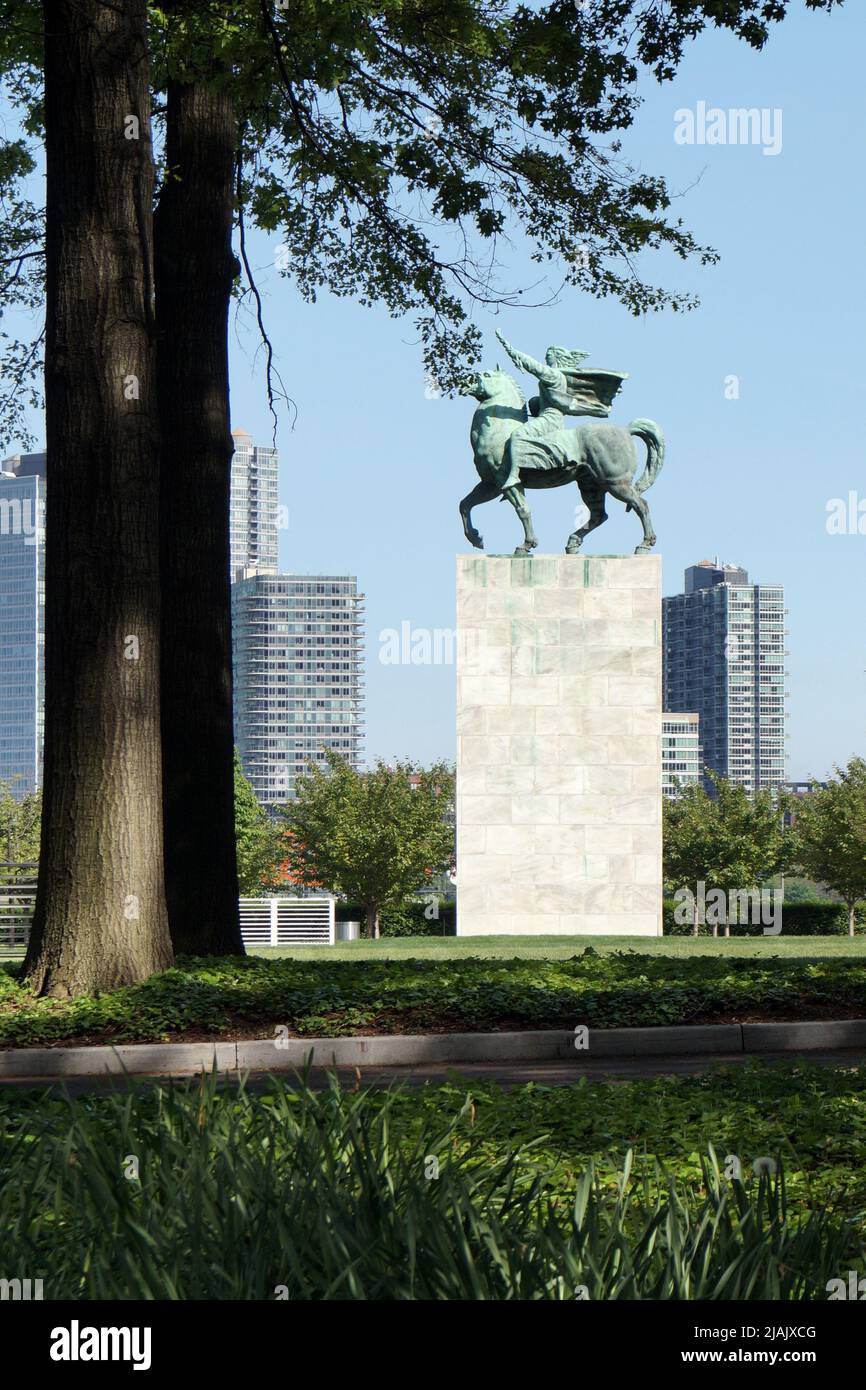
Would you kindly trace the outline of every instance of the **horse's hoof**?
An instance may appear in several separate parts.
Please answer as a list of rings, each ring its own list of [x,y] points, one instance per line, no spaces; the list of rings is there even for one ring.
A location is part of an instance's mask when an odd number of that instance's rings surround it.
[[[644,543],[637,546],[635,550],[635,555],[641,555],[650,553],[655,542],[650,543]]]
[[[471,544],[476,548],[483,551],[483,539],[479,534],[474,537],[470,536],[469,539]]]
[[[580,542],[572,543],[574,542],[569,542],[565,549],[565,555],[573,555],[579,553],[581,546]]]

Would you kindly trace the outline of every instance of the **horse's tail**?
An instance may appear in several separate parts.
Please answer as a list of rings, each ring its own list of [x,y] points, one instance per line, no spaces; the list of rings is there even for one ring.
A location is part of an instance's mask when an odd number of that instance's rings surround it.
[[[643,472],[635,484],[637,492],[642,494],[651,486],[662,469],[665,452],[665,440],[660,426],[652,420],[641,418],[632,420],[628,428],[631,435],[641,438],[647,447],[647,459]]]

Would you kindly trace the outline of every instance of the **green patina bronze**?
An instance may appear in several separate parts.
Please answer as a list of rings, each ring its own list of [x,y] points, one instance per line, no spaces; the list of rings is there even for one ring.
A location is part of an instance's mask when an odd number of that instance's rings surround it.
[[[500,333],[496,334],[515,366],[537,378],[540,392],[527,403],[515,378],[500,369],[480,372],[467,392],[480,402],[473,418],[470,435],[479,482],[459,505],[465,534],[472,545],[483,550],[482,538],[472,523],[472,507],[498,497],[507,499],[517,512],[526,537],[514,554],[528,554],[538,544],[524,492],[528,488],[550,488],[576,482],[590,518],[567,538],[566,554],[577,553],[586,535],[606,521],[605,496],[608,492],[638,514],[643,527],[643,540],[634,553],[647,553],[656,542],[644,494],[662,469],[665,447],[662,431],[655,422],[638,417],[626,427],[610,425],[566,428],[566,417],[585,415],[606,418],[627,374],[606,370],[582,368],[587,353],[549,347],[543,364],[513,347]],[[647,446],[647,462],[639,478],[635,478],[639,462],[633,437],[641,438]]]

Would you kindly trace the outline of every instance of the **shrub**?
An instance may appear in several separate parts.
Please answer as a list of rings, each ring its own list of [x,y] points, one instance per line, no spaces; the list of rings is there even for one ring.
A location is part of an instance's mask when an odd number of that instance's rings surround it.
[[[397,908],[383,909],[380,915],[380,934],[384,937],[430,937],[455,935],[455,902],[440,897],[438,901],[438,917],[430,917],[425,913],[429,899],[420,900],[408,899]],[[365,912],[364,906],[358,904],[337,903],[336,915],[338,920],[356,920],[362,923],[362,935]]]
[[[846,935],[848,930],[847,911],[843,903],[820,903],[798,902],[784,905],[782,918],[784,934],[808,936],[817,935]],[[866,903],[860,903],[856,910],[856,930],[860,933],[866,932]]]
[[[784,903],[782,914],[782,935],[793,936],[847,935],[847,913],[843,903],[805,902]],[[693,929],[690,923],[682,924],[675,921],[674,914],[678,905],[672,898],[664,901],[663,929],[665,935],[691,936]],[[759,924],[731,924],[730,936],[762,936],[765,929]],[[856,919],[856,929],[859,935],[866,932],[866,903],[860,903],[857,908]],[[699,936],[713,936],[712,925],[703,924],[699,929]],[[719,935],[725,930],[719,927]]]
[[[273,1037],[276,1024],[301,1037],[335,1037],[362,1031],[388,1034],[533,1029],[573,1029],[577,1023],[599,1028],[701,1023],[748,1016],[768,1018],[866,1017],[866,966],[850,959],[784,959],[774,952],[771,938],[764,959],[739,958],[721,951],[677,959],[630,950],[601,954],[589,948],[565,960],[466,957],[437,960],[416,957],[364,959],[268,957],[180,958],[175,966],[140,984],[68,1001],[34,997],[20,981],[20,966],[0,968],[0,1046],[37,1046],[75,1039],[109,1043],[183,1037],[189,1034],[231,1037],[254,1028],[260,1038]]]

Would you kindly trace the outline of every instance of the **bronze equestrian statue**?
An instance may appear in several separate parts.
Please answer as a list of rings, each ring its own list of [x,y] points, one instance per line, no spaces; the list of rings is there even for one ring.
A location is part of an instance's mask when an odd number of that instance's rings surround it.
[[[643,540],[634,553],[647,553],[656,541],[644,495],[662,469],[665,447],[662,429],[650,419],[636,418],[626,428],[612,425],[566,429],[566,415],[606,417],[627,373],[581,367],[588,354],[550,346],[542,363],[514,348],[500,333],[496,334],[514,364],[537,378],[540,392],[527,403],[514,377],[499,369],[479,373],[469,391],[480,403],[471,423],[471,441],[480,482],[459,504],[465,535],[472,545],[483,550],[482,537],[472,524],[472,507],[499,497],[510,501],[522,523],[525,538],[514,554],[527,555],[538,545],[525,495],[525,489],[558,487],[575,481],[589,513],[589,520],[567,538],[566,554],[577,553],[586,535],[606,521],[605,496],[608,492],[638,514],[643,528]],[[640,477],[635,480],[638,464],[635,435],[647,445],[647,460]]]

